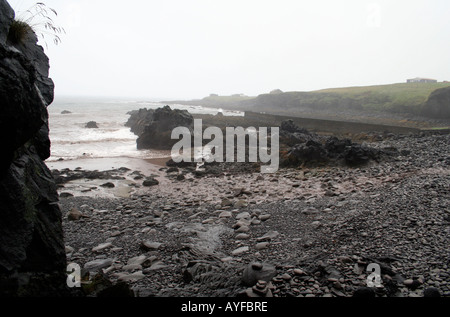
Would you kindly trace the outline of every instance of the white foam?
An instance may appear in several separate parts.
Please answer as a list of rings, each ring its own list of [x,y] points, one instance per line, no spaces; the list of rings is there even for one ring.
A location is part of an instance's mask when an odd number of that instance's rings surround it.
[[[162,157],[157,151],[137,150],[136,143],[137,136],[133,134],[125,124],[128,120],[130,111],[143,108],[156,109],[164,105],[152,102],[116,101],[104,101],[98,100],[92,101],[66,98],[65,100],[56,100],[49,108],[50,138],[52,142],[51,151],[52,155],[47,162],[54,162],[60,159],[69,160],[76,160],[82,158],[112,158],[119,157],[142,158],[155,158]],[[172,108],[187,110],[192,113],[217,114],[220,110],[198,106],[172,105]],[[88,129],[84,126],[90,121],[96,121],[99,129]],[[242,115],[242,113],[224,111],[224,115]],[[65,110],[70,111],[70,114],[61,114]]]

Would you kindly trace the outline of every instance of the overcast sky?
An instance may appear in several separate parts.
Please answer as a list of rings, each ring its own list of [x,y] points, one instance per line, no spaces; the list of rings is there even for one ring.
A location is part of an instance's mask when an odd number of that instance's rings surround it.
[[[157,0],[43,0],[47,5],[59,12],[55,23],[65,28],[67,34],[62,36],[62,43],[56,47],[49,36],[46,51],[51,63],[51,76],[56,83],[56,95],[107,96],[121,96],[133,98],[180,99],[202,98],[212,93],[223,95],[241,93],[252,96],[278,89],[285,91],[309,91],[327,88],[384,84],[403,82],[408,78],[427,77],[441,81],[450,79],[450,0],[391,0],[387,1],[345,0]],[[20,0],[8,0],[16,11],[25,11],[38,1]]]

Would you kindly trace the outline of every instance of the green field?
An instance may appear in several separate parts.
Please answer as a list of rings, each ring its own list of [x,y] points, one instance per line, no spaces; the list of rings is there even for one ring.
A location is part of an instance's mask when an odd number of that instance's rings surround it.
[[[415,114],[420,114],[426,101],[432,92],[441,88],[450,87],[450,83],[400,83],[402,84],[380,85],[376,86],[356,87],[328,89],[311,92],[317,95],[319,99],[323,96],[330,95],[338,95],[341,99],[354,101],[361,109],[394,112],[407,112]]]

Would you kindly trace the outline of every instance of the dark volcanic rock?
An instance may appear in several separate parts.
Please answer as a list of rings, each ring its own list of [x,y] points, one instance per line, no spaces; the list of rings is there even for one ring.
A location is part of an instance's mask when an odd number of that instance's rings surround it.
[[[9,27],[11,23],[14,18],[15,14],[13,10],[7,1],[0,1],[0,43],[5,43],[7,39],[9,31]]]
[[[328,153],[321,143],[314,141],[308,141],[308,142],[295,145],[291,148],[289,155],[294,157],[298,162],[324,162],[329,160]]]
[[[378,160],[381,154],[380,150],[378,150],[354,143],[348,139],[339,139],[333,136],[325,138],[297,127],[291,119],[281,124],[280,137],[280,142],[290,146],[287,154],[281,156],[281,164],[284,166],[296,166],[304,164],[310,165],[313,164],[334,164],[342,162],[350,166],[356,166],[365,164],[372,160]]]
[[[38,132],[45,123],[48,117],[46,106],[40,97],[39,92],[35,87],[36,79],[36,72],[34,66],[21,54],[4,45],[0,45],[0,76],[2,79],[0,82],[0,102],[1,106],[0,127],[0,131],[1,135],[9,137],[3,138],[2,147],[2,154],[0,160],[0,165],[3,171],[12,161],[14,151],[25,144],[28,140]]]
[[[344,155],[345,161],[348,165],[353,166],[365,164],[372,160],[378,160],[380,151],[367,147],[357,144],[353,144],[346,148]]]
[[[122,180],[126,178],[122,176],[124,170],[120,169],[116,169],[105,171],[101,171],[95,170],[93,171],[77,169],[75,170],[66,169],[60,170],[52,170],[52,174],[56,184],[58,185],[62,185],[74,180],[83,179],[88,179],[93,180],[97,179],[108,180]]]
[[[152,177],[148,177],[147,179],[143,181],[143,186],[148,187],[155,186],[159,184],[159,181],[155,179]]]
[[[305,129],[299,127],[295,124],[293,120],[286,120],[281,123],[280,132],[280,142],[287,145],[292,146],[299,143],[305,143],[308,141],[314,139],[310,132]]]
[[[97,129],[99,128],[97,123],[95,121],[91,121],[87,123],[85,127],[85,128],[92,129]]]
[[[125,125],[126,127],[130,127],[131,132],[132,132],[138,136],[140,136],[144,131],[146,126],[153,121],[153,117],[154,111],[153,109],[149,109],[143,108],[145,109],[141,109],[129,112],[130,117]]]
[[[14,44],[14,47],[20,51],[25,57],[28,60],[32,63],[36,70],[35,74],[36,78],[36,82],[35,83],[40,92],[40,94],[43,98],[47,106],[53,102],[54,96],[54,85],[53,81],[49,77],[49,60],[44,51],[43,47],[35,44],[39,41],[35,33],[29,33],[24,39],[23,41]]]
[[[326,140],[325,144],[325,148],[331,156],[338,157],[343,153],[344,153],[347,148],[352,146],[352,144],[351,140],[347,139],[339,139],[336,137],[331,137]]]
[[[100,185],[101,187],[108,188],[114,188],[115,186],[113,183],[109,182],[101,185]]]
[[[61,296],[68,293],[66,285],[66,260],[62,226],[62,220],[55,183],[50,172],[43,161],[50,156],[50,143],[48,135],[48,119],[47,106],[52,102],[54,85],[48,74],[49,64],[42,48],[36,44],[38,38],[33,34],[29,34],[28,38],[14,48],[5,41],[9,27],[12,21],[10,8],[6,1],[0,0],[0,132],[4,136],[0,166],[0,296]]]
[[[172,130],[177,127],[186,127],[192,130],[193,124],[193,117],[185,110],[172,110],[168,105],[163,108],[160,108],[154,111],[151,122],[148,122],[143,131],[139,136],[137,143],[137,149],[160,149],[169,150],[179,141],[171,139]]]

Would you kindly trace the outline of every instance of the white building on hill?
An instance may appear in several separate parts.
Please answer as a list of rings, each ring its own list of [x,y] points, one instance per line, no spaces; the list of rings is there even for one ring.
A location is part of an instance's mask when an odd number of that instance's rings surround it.
[[[426,78],[422,78],[416,77],[418,78],[409,79],[408,78],[407,83],[437,83],[437,80],[433,79]]]

